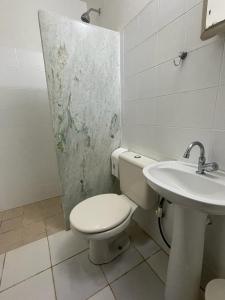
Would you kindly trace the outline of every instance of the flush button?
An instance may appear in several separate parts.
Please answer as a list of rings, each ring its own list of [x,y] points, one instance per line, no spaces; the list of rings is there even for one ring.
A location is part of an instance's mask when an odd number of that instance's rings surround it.
[[[139,155],[136,155],[133,157],[138,159],[142,157]]]

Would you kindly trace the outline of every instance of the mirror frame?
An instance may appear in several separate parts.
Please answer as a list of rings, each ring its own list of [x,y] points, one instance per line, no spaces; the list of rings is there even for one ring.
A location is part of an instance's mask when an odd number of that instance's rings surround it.
[[[208,28],[206,28],[207,9],[208,5],[208,0],[204,0],[203,5],[202,23],[201,39],[203,40],[203,41],[211,38],[216,35],[220,33],[225,32],[225,18],[223,21],[219,22],[216,24]]]

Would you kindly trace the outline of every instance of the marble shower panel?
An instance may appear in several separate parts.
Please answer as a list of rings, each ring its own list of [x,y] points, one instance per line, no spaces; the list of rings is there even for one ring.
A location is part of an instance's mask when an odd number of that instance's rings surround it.
[[[112,151],[121,145],[121,124],[120,120],[121,112],[120,81],[120,40],[119,33],[59,16],[51,13],[40,11],[39,18],[45,64],[49,98],[52,117],[59,171],[63,194],[63,206],[67,228],[69,224],[69,213],[76,204],[88,197],[103,193],[113,192],[117,186],[111,174],[110,163],[110,156]]]

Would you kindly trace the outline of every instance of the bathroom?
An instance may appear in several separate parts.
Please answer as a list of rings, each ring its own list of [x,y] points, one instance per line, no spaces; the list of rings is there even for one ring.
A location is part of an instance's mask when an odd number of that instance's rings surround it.
[[[0,98],[1,130],[0,271],[0,300],[73,300],[225,300],[225,212],[223,203],[225,160],[225,27],[225,8],[222,0],[170,0],[116,0],[70,0],[21,1],[0,0]],[[215,10],[220,12],[216,26],[213,18]]]

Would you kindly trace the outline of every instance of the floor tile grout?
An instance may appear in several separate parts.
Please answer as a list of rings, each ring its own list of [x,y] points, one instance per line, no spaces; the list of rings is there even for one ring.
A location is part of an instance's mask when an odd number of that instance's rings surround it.
[[[1,291],[0,292],[1,293],[14,287],[46,271],[47,270],[51,269],[55,298],[57,300],[56,288],[55,283],[54,277],[53,268],[54,267],[61,264],[70,259],[77,256],[82,253],[83,253],[89,249],[87,248],[53,265],[50,246],[49,235],[46,234],[47,244],[48,242],[48,247],[50,262],[50,267],[30,276],[24,280],[20,281],[13,285]],[[115,279],[111,282],[108,281],[103,269],[101,265],[99,267],[106,281],[107,285],[88,298],[89,299],[102,290],[107,287],[109,287],[115,299],[116,299],[112,288],[111,285],[116,281],[123,277],[143,263],[145,262],[155,274],[154,269],[153,271],[147,262],[148,259],[157,253],[162,250],[161,248],[157,251],[151,254],[149,257],[145,258],[135,245],[134,242],[132,246],[135,249],[140,256],[142,260],[141,262],[137,264],[126,272],[121,275]],[[7,252],[6,251],[4,258],[3,268],[2,272],[2,276],[3,278],[3,274]],[[146,235],[148,238],[153,240],[154,241],[145,231],[141,229]],[[135,225],[139,227],[138,223]],[[157,274],[156,274],[158,278],[162,281],[158,276]]]
[[[150,266],[147,262],[147,259],[148,259],[158,252],[160,251],[160,250],[156,252],[155,253],[146,259],[144,258],[135,246],[134,246],[136,251],[138,252],[142,259],[142,261],[115,279],[113,281],[109,282],[102,268],[102,266],[99,266],[107,283],[107,285],[103,287],[103,288],[99,290],[94,294],[88,298],[86,299],[89,299],[102,290],[108,286],[111,290],[115,299],[116,299],[112,288],[111,285],[118,280],[123,277],[136,268],[143,263],[146,263],[150,269],[160,280],[164,285],[164,283]],[[48,246],[50,261],[51,265],[50,267],[27,278],[1,291],[0,292],[1,293],[14,287],[22,283],[50,269],[51,271],[53,283],[54,291],[55,295],[55,299],[57,300],[57,297],[55,284],[53,271],[53,267],[57,265],[61,264],[70,259],[77,256],[82,253],[88,250],[86,249],[54,265],[52,263],[50,247],[48,237],[47,238]],[[4,262],[5,262],[6,254],[5,252]]]
[[[4,256],[2,269],[0,281],[0,289],[1,287],[2,281],[5,264],[6,258],[6,253],[4,253]]]
[[[62,263],[66,262],[66,261],[71,259],[83,253],[89,249],[87,248],[83,250],[82,250],[75,254],[67,258],[66,258],[59,262],[51,266],[54,268],[56,266],[60,265]]]
[[[146,260],[145,262],[150,269],[157,277],[165,286],[165,283],[160,277],[157,273]]]
[[[1,227],[3,222],[11,222],[12,225],[4,229],[5,231],[0,233],[0,238],[2,238],[2,245],[7,244],[0,247],[0,254],[19,248],[22,246],[26,245],[58,232],[64,229],[64,227],[60,225],[60,217],[62,217],[62,207],[60,197],[53,197],[55,198],[50,198],[29,204],[13,209],[7,210],[3,212],[3,216],[8,213],[9,214],[5,220],[1,220]],[[29,225],[24,223],[25,213],[26,207],[31,207],[31,211],[34,210],[34,211],[38,210],[38,219],[37,216],[31,217]],[[10,243],[10,239],[12,234],[19,234],[20,236],[17,242],[13,243]],[[29,231],[30,226],[34,226],[29,233],[30,239],[26,241],[25,233],[27,229]],[[18,228],[15,223],[13,225],[13,221],[19,218],[21,219],[21,223]],[[23,211],[15,212],[10,214],[10,212],[17,209],[21,210]],[[52,209],[54,209],[54,214],[48,212]],[[40,226],[41,228],[37,229],[35,226]],[[51,219],[56,219],[56,223]],[[1,251],[1,247],[3,248],[2,251]],[[57,220],[59,223],[58,225]]]
[[[46,271],[51,269],[51,267],[47,267],[49,268],[43,269],[43,270],[28,277],[20,281],[19,281],[16,283],[2,290],[0,290],[0,294],[14,287],[19,285],[24,282],[27,281],[32,278],[37,276]]]
[[[51,273],[52,277],[53,285],[54,290],[55,298],[57,300],[56,288],[55,283],[53,271],[53,267],[51,253],[49,241],[48,235],[47,238],[48,248],[50,261],[51,269]]]
[[[110,282],[109,285],[113,284],[115,282],[126,275],[134,269],[146,261],[144,260],[143,260],[134,266],[129,270],[124,273],[115,279]]]

